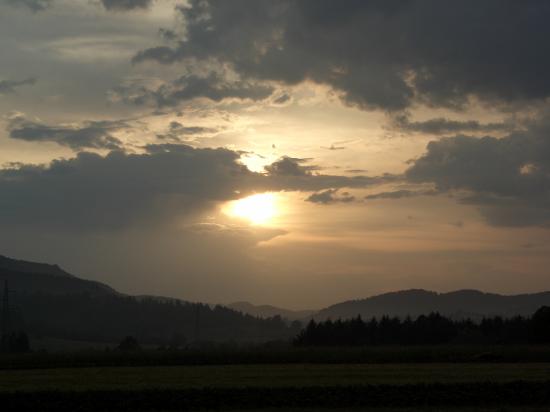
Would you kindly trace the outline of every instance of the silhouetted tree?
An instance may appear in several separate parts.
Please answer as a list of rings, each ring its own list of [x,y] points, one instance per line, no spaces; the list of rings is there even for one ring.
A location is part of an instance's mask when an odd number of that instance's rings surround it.
[[[500,317],[486,318],[479,323],[475,323],[470,319],[454,321],[437,313],[419,316],[415,321],[408,317],[403,320],[396,317],[383,316],[378,320],[374,318],[367,322],[363,321],[360,316],[346,320],[328,320],[318,323],[313,320],[295,337],[294,344],[299,346],[378,345],[396,344],[417,345],[434,345],[452,343],[490,343],[495,344],[540,343],[550,343],[550,307],[542,307],[530,318],[517,317],[506,319]]]
[[[80,340],[100,342],[118,342],[121,336],[132,335],[141,343],[169,346],[175,333],[187,337],[188,342],[194,340],[196,329],[197,307],[200,307],[200,341],[253,341],[286,340],[295,336],[298,330],[294,330],[279,318],[261,319],[220,306],[213,307],[192,303],[112,295],[106,296],[94,296],[87,294],[59,295],[33,294],[18,294],[18,300],[24,311],[24,329],[32,336],[45,336],[73,340]]]
[[[176,350],[180,348],[186,344],[186,339],[184,335],[176,332],[175,334],[174,332],[170,340],[169,349],[174,350]]]
[[[141,349],[141,348],[136,338],[135,338],[131,336],[126,336],[120,343],[117,348],[118,350],[126,352],[137,351]]]
[[[535,312],[532,318],[531,328],[532,340],[537,343],[550,343],[550,307],[544,306]]]
[[[2,347],[5,352],[12,353],[25,353],[30,351],[30,344],[29,339],[26,333],[22,331],[18,333],[12,333],[3,337]]]

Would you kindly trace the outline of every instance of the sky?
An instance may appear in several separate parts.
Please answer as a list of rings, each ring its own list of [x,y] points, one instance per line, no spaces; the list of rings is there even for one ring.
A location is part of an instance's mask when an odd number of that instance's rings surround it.
[[[1,0],[0,11],[0,254],[27,260],[55,263],[82,277],[105,282],[123,293],[157,295],[214,303],[242,301],[300,309],[321,308],[337,302],[413,287],[438,291],[473,289],[508,294],[547,291],[550,280],[550,52],[550,2],[501,0],[443,2],[439,0]]]

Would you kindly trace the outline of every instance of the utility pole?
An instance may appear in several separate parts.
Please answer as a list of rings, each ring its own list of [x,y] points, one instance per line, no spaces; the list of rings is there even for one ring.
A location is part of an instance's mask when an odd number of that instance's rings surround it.
[[[2,302],[1,325],[1,342],[3,350],[7,349],[9,333],[10,333],[10,314],[9,297],[8,280],[6,279],[4,283],[4,286]]]

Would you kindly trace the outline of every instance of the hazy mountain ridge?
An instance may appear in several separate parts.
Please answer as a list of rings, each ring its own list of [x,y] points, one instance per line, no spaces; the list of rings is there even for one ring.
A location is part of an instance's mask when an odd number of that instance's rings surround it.
[[[0,271],[5,271],[3,270],[11,271],[28,273],[43,274],[62,277],[74,277],[74,276],[63,270],[56,264],[52,264],[33,262],[15,259],[0,255]]]
[[[117,342],[126,335],[135,336],[140,342],[165,345],[183,345],[190,342],[203,341],[259,341],[288,339],[298,332],[298,327],[290,328],[282,319],[260,319],[222,306],[187,302],[181,299],[149,295],[131,296],[120,293],[103,283],[81,279],[66,272],[57,266],[23,261],[2,257],[0,261],[0,289],[3,293],[4,280],[8,281],[10,293],[10,326],[16,330],[24,330],[31,336],[55,338],[71,341]]]
[[[19,294],[34,294],[38,293],[55,295],[68,294],[87,293],[93,295],[101,295],[120,294],[116,290],[105,284],[100,282],[82,279],[70,274],[62,269],[57,265],[38,263],[8,258],[4,256],[0,256],[0,279],[3,288],[4,281],[7,280],[10,289],[15,291]]]
[[[364,299],[347,301],[332,305],[318,312],[314,317],[318,320],[344,318],[350,318],[359,315],[364,318],[380,317],[385,315],[403,317],[409,316],[414,317],[432,312],[438,312],[443,315],[453,318],[469,318],[477,319],[487,316],[497,316],[509,317],[518,315],[529,316],[543,305],[550,305],[550,292],[513,295],[503,295],[472,290],[461,290],[444,293],[440,293],[418,289],[386,293]]]
[[[364,319],[383,316],[416,317],[433,311],[454,319],[466,318],[479,319],[485,316],[499,315],[505,317],[520,315],[530,316],[543,305],[550,305],[550,292],[506,296],[472,290],[463,290],[441,293],[417,289],[386,293],[364,299],[342,302],[316,312],[308,310],[295,311],[268,305],[256,305],[246,302],[238,302],[224,306],[192,303],[176,298],[143,295],[133,296],[123,294],[102,283],[81,279],[66,272],[58,266],[11,259],[1,256],[0,261],[0,283],[8,279],[10,290],[15,291],[16,316],[27,332],[41,336],[77,340],[116,341],[126,334],[137,336],[143,342],[169,344],[175,336],[181,342],[200,340],[264,341],[271,339],[288,339],[298,332],[299,326],[286,323],[274,317],[278,315],[283,319],[307,321],[312,318],[319,320],[356,317],[359,313]]]
[[[285,319],[292,321],[297,320],[302,320],[310,317],[316,314],[318,310],[291,310],[269,305],[255,305],[249,302],[243,302],[236,302],[224,305],[229,308],[246,314],[263,318],[267,318],[275,316],[280,316]]]

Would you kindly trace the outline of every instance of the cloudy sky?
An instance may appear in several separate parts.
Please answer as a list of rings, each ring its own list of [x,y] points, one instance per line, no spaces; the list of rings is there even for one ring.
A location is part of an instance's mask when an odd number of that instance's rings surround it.
[[[1,0],[0,13],[0,253],[18,258],[56,263],[81,276],[106,282],[125,293],[162,295],[209,302],[249,301],[298,308],[317,308],[341,301],[399,289],[420,288],[442,291],[470,288],[509,294],[545,290],[550,283],[550,49],[550,3],[537,1],[346,0]]]

